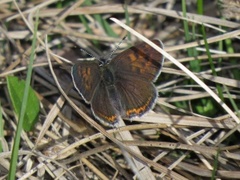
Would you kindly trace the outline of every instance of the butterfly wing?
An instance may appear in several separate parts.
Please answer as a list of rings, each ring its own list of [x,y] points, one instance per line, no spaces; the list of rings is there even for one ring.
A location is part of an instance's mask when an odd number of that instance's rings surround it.
[[[112,102],[109,96],[109,94],[105,85],[103,81],[101,81],[97,88],[95,93],[91,102],[91,105],[92,111],[96,118],[99,120],[109,124],[114,124],[112,123],[116,122],[118,115],[119,114],[113,106]]]
[[[121,104],[123,109],[124,114],[123,116],[129,118],[142,115],[153,107],[156,101],[157,96],[157,92],[155,87],[152,82],[157,79],[159,75],[164,61],[164,57],[157,51],[147,44],[145,43],[141,43],[132,47],[121,53],[117,56],[109,63],[109,67],[114,71],[113,73],[115,77],[115,85],[121,100]],[[161,41],[156,40],[152,41],[158,46],[163,47]]]
[[[72,68],[71,73],[75,88],[76,88],[85,101],[85,102],[89,104],[95,92],[97,86],[99,85],[101,76],[100,73],[100,69],[99,65],[97,61],[79,61],[79,62],[75,64]]]
[[[116,56],[109,64],[115,71],[114,73],[117,78],[121,76],[131,77],[132,76],[137,76],[137,77],[149,82],[150,81],[155,81],[158,77],[160,73],[164,60],[164,58],[162,54],[161,54],[146,43],[141,43],[128,49]],[[162,48],[163,48],[163,45],[161,41],[157,40],[153,40],[154,43]]]
[[[116,88],[121,98],[122,108],[123,106],[125,115],[124,113],[122,116],[127,118],[131,118],[135,116],[140,116],[142,115],[151,109],[154,105],[156,101],[157,96],[157,92],[155,87],[152,82],[147,82],[143,80],[138,78],[137,76],[130,78],[126,78],[126,76],[122,77],[116,81]]]

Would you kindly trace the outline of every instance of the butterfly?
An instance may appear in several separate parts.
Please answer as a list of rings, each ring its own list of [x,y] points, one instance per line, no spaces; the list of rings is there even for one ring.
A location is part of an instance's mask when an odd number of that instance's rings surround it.
[[[126,118],[131,118],[137,116],[141,116],[154,107],[158,94],[158,93],[153,83],[158,77],[162,68],[164,60],[164,56],[149,45],[145,43],[140,43],[122,52],[110,60],[102,59],[95,59],[91,61],[87,60],[82,60],[73,65],[71,72],[73,81],[75,87],[86,103],[91,105],[91,110],[95,118],[108,124],[112,124],[116,123],[119,117]],[[158,40],[152,40],[155,44],[163,48],[162,42]]]

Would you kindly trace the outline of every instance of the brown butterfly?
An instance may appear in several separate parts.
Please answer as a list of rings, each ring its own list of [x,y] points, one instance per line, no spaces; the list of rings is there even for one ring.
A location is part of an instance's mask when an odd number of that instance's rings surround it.
[[[122,52],[112,59],[113,60],[108,61],[104,59],[98,60],[96,59],[92,61],[86,60],[80,61],[72,67],[72,76],[75,87],[86,103],[90,104],[94,116],[99,120],[103,121],[108,124],[113,124],[117,121],[118,117],[127,118],[131,118],[136,116],[140,116],[152,109],[155,104],[158,94],[153,82],[158,78],[164,61],[163,55],[161,54],[146,43],[140,43]],[[163,48],[162,42],[157,40],[152,40],[155,44]]]

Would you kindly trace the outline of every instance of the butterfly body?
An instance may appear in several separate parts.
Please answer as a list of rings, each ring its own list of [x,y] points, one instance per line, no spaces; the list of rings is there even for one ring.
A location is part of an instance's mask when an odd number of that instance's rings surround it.
[[[123,109],[121,101],[120,102],[121,97],[120,97],[115,84],[116,82],[116,80],[114,72],[109,66],[111,66],[107,64],[102,67],[99,67],[102,69],[101,80],[100,80],[104,85],[103,89],[105,86],[107,93],[107,97],[105,98],[109,98],[110,102],[110,104],[113,108],[115,113],[117,116],[124,115],[123,113]]]
[[[85,101],[87,103],[91,105],[92,112],[96,118],[110,124],[115,123],[120,116],[124,118],[131,118],[135,116],[140,116],[142,115],[153,107],[156,101],[157,93],[156,89],[153,83],[157,78],[159,76],[163,61],[163,56],[158,52],[145,43],[141,43],[126,50],[121,53],[108,62],[104,61],[99,62],[98,60],[88,61],[80,61],[72,67],[72,77],[76,88]],[[162,47],[161,41],[153,40],[154,43]]]

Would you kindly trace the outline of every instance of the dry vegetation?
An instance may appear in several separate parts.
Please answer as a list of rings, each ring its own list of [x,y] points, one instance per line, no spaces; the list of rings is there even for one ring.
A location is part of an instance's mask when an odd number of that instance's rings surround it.
[[[239,64],[239,38],[240,30],[235,30],[240,25],[237,21],[240,8],[237,0],[220,3],[214,1],[203,3],[203,15],[197,14],[197,2],[188,0],[186,17],[184,18],[181,1],[159,1],[155,0],[127,2],[127,6],[116,1],[96,1],[91,5],[83,4],[83,1],[59,1],[53,0],[23,1],[19,3],[9,0],[1,0],[0,5],[0,75],[1,79],[0,98],[1,105],[0,130],[1,141],[0,151],[0,179],[6,179],[10,168],[11,156],[18,118],[14,110],[10,97],[6,77],[13,75],[25,81],[31,52],[34,25],[38,13],[39,18],[37,46],[35,54],[33,73],[31,79],[31,86],[36,93],[40,103],[40,110],[36,124],[30,132],[22,131],[18,157],[16,177],[20,179],[168,179],[239,179],[240,175],[239,126],[238,112],[240,79]],[[81,48],[92,54],[108,55],[128,32],[108,18],[114,17],[125,23],[144,36],[150,39],[158,38],[164,43],[165,51],[184,65],[206,84],[195,83],[193,75],[180,68],[167,58],[156,86],[159,92],[159,98],[154,109],[142,117],[121,121],[113,127],[108,127],[95,120],[91,112],[90,106],[84,102],[73,87],[70,71],[71,66],[78,58],[90,57],[80,50]],[[131,34],[131,39],[123,41],[118,49],[117,53],[140,40]],[[216,93],[226,104],[220,103],[218,97],[213,98],[207,87]],[[50,71],[47,54],[51,60],[54,72]],[[44,42],[47,34],[48,45]],[[53,77],[57,77],[58,86]],[[207,35],[204,35],[203,26]],[[230,18],[225,21],[223,17]]]

